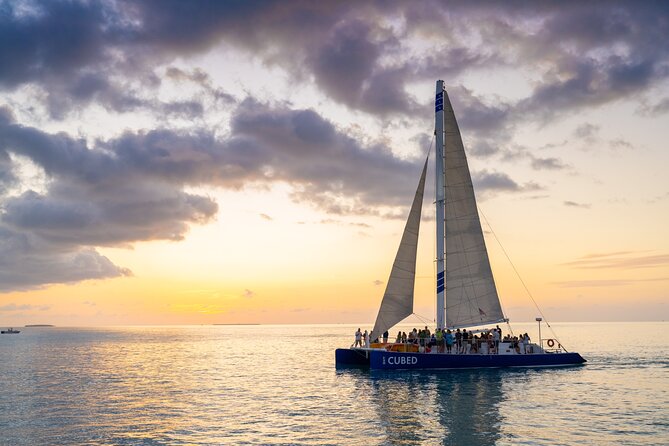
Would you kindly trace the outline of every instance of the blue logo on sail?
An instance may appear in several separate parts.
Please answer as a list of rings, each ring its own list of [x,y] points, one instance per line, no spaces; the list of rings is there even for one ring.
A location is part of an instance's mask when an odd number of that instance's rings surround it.
[[[441,293],[445,289],[444,280],[444,272],[442,271],[437,274],[437,293]]]
[[[441,92],[436,95],[435,104],[435,112],[437,112],[443,110],[443,92]]]

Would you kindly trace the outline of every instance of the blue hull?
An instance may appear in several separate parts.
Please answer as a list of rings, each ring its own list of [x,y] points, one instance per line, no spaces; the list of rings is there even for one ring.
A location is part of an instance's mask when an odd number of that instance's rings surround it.
[[[577,353],[552,353],[519,355],[475,354],[458,355],[421,353],[399,353],[380,350],[369,351],[369,365],[371,369],[381,369],[385,370],[404,369],[445,369],[478,368],[523,367],[547,367],[577,365],[583,364],[587,361]]]
[[[356,349],[336,349],[335,353],[336,365],[338,367],[369,367],[370,363],[369,358],[369,351],[360,350]]]

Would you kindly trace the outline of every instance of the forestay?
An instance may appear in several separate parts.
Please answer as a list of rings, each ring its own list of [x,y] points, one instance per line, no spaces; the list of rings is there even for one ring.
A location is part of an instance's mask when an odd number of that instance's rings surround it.
[[[372,340],[376,339],[396,324],[413,313],[414,288],[418,239],[427,165],[426,160],[401,240],[390,275],[375,324],[370,336]]]
[[[446,296],[446,326],[450,328],[464,327],[502,321],[504,318],[495,285],[481,228],[470,174],[462,140],[451,103],[444,90],[445,194],[445,230],[446,272],[445,276]]]

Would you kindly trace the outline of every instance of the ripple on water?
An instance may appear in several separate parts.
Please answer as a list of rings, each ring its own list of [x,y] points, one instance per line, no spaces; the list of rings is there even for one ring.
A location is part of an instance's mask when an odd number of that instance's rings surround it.
[[[376,372],[334,369],[334,348],[349,345],[354,326],[286,326],[134,327],[107,329],[27,329],[19,336],[0,339],[0,360],[5,370],[0,385],[0,443],[16,445],[55,444],[90,444],[94,445],[265,444],[345,445],[404,444],[490,445],[623,444],[630,445],[669,444],[669,382],[667,371],[669,362],[659,343],[668,324],[564,324],[554,324],[564,344],[582,353],[589,361],[585,367],[558,369],[476,370],[441,372]],[[656,341],[641,346],[626,334],[643,332]],[[594,348],[602,337],[608,342]]]

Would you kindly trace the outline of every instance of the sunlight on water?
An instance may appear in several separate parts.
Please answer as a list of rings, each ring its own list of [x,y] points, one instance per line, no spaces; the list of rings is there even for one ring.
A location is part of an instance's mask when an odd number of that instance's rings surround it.
[[[663,344],[669,323],[554,324],[563,344],[588,358],[587,366],[549,369],[506,369],[427,372],[376,372],[334,369],[334,348],[351,345],[354,326],[241,326],[129,327],[93,329],[25,328],[20,335],[0,336],[0,360],[3,365],[3,378],[0,382],[0,444],[23,445],[62,444],[122,445],[127,444],[361,444],[533,445],[584,444],[669,445],[669,362]],[[534,330],[534,325],[521,326],[520,331]]]

